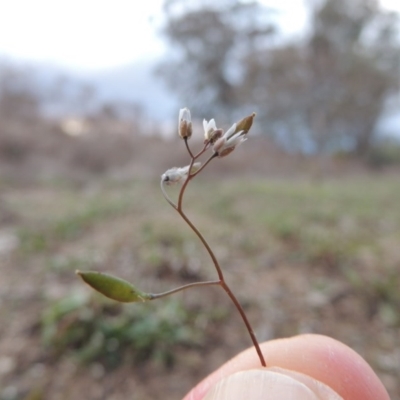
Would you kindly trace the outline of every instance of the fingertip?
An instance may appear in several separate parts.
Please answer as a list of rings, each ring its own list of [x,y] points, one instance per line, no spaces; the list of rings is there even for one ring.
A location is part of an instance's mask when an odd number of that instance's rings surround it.
[[[266,358],[270,364],[305,374],[329,386],[345,399],[354,400],[362,399],[367,400],[389,400],[388,393],[375,373],[366,361],[356,352],[341,342],[327,336],[311,334],[306,334],[287,339],[282,339],[266,343],[262,348]]]
[[[237,372],[222,379],[205,395],[204,400],[241,400],[245,398],[249,398],[253,400],[289,400],[293,399],[300,400],[339,400],[343,399],[327,386],[318,382],[307,376],[282,369],[255,369]]]
[[[261,348],[267,362],[267,367],[278,367],[303,374],[323,383],[331,388],[346,400],[390,400],[388,393],[377,376],[364,359],[353,350],[344,344],[334,339],[320,335],[308,334],[285,339],[280,339],[262,343]],[[250,369],[259,368],[260,364],[254,349],[250,348],[235,357],[209,376],[198,385],[186,396],[183,400],[201,400],[210,389],[214,385],[220,380],[236,372]]]

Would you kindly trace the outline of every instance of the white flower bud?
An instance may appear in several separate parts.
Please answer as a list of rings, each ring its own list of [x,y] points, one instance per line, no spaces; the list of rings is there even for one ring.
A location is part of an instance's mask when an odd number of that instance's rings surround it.
[[[209,144],[213,144],[221,137],[223,133],[222,129],[217,129],[214,118],[209,121],[203,120],[203,126],[205,134],[204,136],[205,136],[204,144],[211,143]]]
[[[182,108],[184,109],[180,109],[179,115],[178,126],[178,130],[179,136],[183,139],[187,139],[191,137],[192,133],[192,126],[190,110],[186,108]]]
[[[204,118],[203,123],[203,124],[205,140],[208,141],[213,137],[213,133],[216,129],[217,130],[216,124],[214,119],[209,120],[208,123]]]
[[[223,157],[227,155],[232,152],[235,148],[237,146],[247,139],[244,136],[244,131],[242,131],[235,133],[238,124],[234,123],[230,129],[220,138],[216,142],[213,148],[214,152],[217,153],[219,158]]]

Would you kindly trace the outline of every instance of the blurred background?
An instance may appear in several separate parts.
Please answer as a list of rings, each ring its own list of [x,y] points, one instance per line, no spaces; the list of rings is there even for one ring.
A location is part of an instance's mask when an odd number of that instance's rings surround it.
[[[135,399],[180,398],[198,381],[229,358],[251,344],[242,322],[225,294],[217,288],[195,289],[157,303],[122,306],[95,296],[74,274],[75,269],[107,271],[137,284],[143,291],[160,292],[186,283],[215,278],[215,273],[203,248],[162,197],[158,184],[160,175],[169,168],[188,164],[188,155],[176,132],[179,107],[190,107],[195,128],[192,149],[202,146],[202,120],[213,118],[222,129],[254,111],[258,113],[248,141],[228,157],[214,161],[188,188],[187,211],[214,247],[229,282],[244,307],[260,341],[310,332],[329,335],[350,345],[371,364],[394,399],[400,399],[400,7],[398,0],[305,0],[223,1],[199,0],[96,1],[0,0],[0,400]]]

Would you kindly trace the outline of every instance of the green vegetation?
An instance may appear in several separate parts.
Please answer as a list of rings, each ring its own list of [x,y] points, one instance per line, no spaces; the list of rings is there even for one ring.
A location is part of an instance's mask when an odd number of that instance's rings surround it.
[[[190,313],[181,301],[175,299],[164,301],[162,305],[148,304],[142,304],[138,306],[124,306],[119,303],[106,301],[100,296],[90,297],[82,294],[72,293],[59,301],[48,305],[42,315],[42,329],[43,343],[55,358],[68,354],[77,358],[80,362],[87,363],[96,361],[102,363],[108,368],[114,368],[124,361],[139,364],[152,358],[166,366],[171,366],[174,361],[174,353],[178,346],[197,347],[205,341],[204,333],[198,326],[196,322],[196,314]]]

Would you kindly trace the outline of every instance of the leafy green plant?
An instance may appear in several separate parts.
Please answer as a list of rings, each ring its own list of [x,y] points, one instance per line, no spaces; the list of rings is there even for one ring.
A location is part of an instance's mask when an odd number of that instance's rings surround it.
[[[58,358],[65,354],[75,356],[81,363],[101,362],[106,368],[114,368],[125,361],[131,361],[137,363],[144,362],[150,359],[155,360],[167,367],[172,365],[174,361],[174,350],[179,346],[197,347],[202,345],[205,339],[203,330],[198,328],[196,314],[191,312],[179,301],[175,299],[168,299],[160,308],[152,303],[140,306],[128,306],[102,299],[97,296],[91,296],[80,293],[73,293],[63,299],[48,306],[42,314],[42,337],[44,345],[49,349],[52,357]]]

